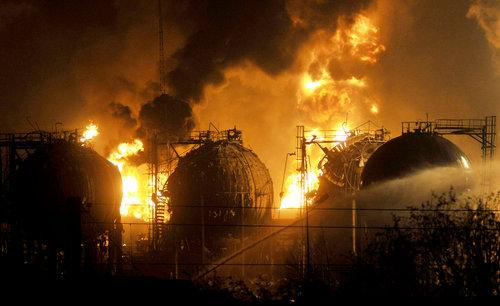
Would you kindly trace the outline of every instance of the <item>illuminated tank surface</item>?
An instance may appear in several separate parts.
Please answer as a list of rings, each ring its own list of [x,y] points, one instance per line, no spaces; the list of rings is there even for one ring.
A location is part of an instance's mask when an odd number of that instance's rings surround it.
[[[197,214],[193,213],[192,208],[187,206],[208,206],[206,222],[221,224],[232,224],[241,222],[242,216],[245,223],[266,223],[271,217],[271,212],[273,197],[273,191],[272,182],[268,170],[255,153],[236,142],[226,141],[219,141],[205,144],[197,149],[193,150],[180,160],[179,164],[170,178],[167,187],[170,197],[173,222],[198,222]],[[242,208],[251,208],[243,212]],[[216,208],[210,206],[221,206]]]
[[[361,177],[363,186],[368,186],[372,184],[409,175],[416,171],[435,167],[452,166],[467,169],[470,167],[470,160],[458,147],[448,140],[438,135],[426,133],[408,133],[400,136],[389,141],[377,149],[368,160],[365,166]]]
[[[222,140],[222,141],[209,142],[191,151],[181,158],[177,167],[167,182],[167,193],[170,198],[171,217],[170,222],[174,227],[176,240],[174,244],[179,252],[179,260],[184,262],[189,261],[196,263],[216,259],[231,250],[231,245],[239,245],[242,239],[251,232],[252,228],[245,228],[238,225],[245,224],[265,224],[271,221],[273,200],[273,186],[268,170],[255,153],[235,141]]]

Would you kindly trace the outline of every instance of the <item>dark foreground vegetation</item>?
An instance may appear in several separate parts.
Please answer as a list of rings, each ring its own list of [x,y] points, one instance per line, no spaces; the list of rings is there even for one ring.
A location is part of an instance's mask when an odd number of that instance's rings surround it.
[[[433,298],[452,298],[475,302],[479,298],[492,298],[498,300],[500,293],[500,220],[494,213],[500,201],[500,194],[494,194],[486,199],[471,198],[458,200],[452,192],[441,196],[436,196],[430,201],[411,208],[410,215],[402,216],[394,215],[393,224],[372,237],[366,248],[354,255],[348,271],[325,278],[325,273],[319,268],[312,266],[309,274],[275,280],[265,275],[250,281],[212,275],[198,282],[175,280],[161,280],[143,277],[88,279],[74,288],[85,288],[92,287],[120,299],[138,299],[159,296],[170,305],[332,305],[339,301],[365,300],[372,298],[394,298],[406,301]],[[21,277],[17,285],[27,286],[27,284],[40,286],[40,282]],[[50,284],[58,293],[66,293],[59,288],[69,283]]]
[[[198,285],[206,296],[216,297],[220,301],[248,304],[271,305],[282,305],[299,304],[316,305],[331,304],[338,300],[365,299],[372,297],[407,298],[459,298],[463,300],[473,300],[486,297],[498,299],[500,292],[500,221],[494,214],[500,199],[500,194],[493,194],[486,199],[472,198],[458,200],[452,192],[436,197],[418,207],[411,207],[409,216],[393,216],[393,225],[375,235],[366,248],[353,257],[352,270],[337,279],[324,279],[320,270],[313,268],[310,274],[305,278],[274,281],[263,276],[251,282],[245,282],[229,278],[210,278]]]
[[[498,206],[500,194],[492,195],[486,200],[468,198],[459,202],[451,192],[423,204],[419,207],[413,207],[409,218],[395,217],[393,226],[378,234],[373,242],[356,258],[354,276],[342,289],[348,294],[418,296],[459,296],[463,297],[496,296],[500,295],[500,222],[494,211]]]

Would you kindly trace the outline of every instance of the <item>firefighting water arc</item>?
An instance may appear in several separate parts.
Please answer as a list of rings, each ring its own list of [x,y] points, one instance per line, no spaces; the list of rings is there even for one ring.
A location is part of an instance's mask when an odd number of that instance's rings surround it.
[[[491,0],[315,0],[247,0],[63,1],[0,0],[0,67],[0,274],[8,283],[43,284],[53,280],[96,284],[112,296],[130,296],[145,289],[189,305],[336,305],[342,298],[401,297],[409,301],[419,297],[498,297],[500,268],[500,164],[496,154],[500,87],[500,2]],[[112,283],[120,283],[120,294],[112,293]],[[130,283],[134,290],[123,290]]]

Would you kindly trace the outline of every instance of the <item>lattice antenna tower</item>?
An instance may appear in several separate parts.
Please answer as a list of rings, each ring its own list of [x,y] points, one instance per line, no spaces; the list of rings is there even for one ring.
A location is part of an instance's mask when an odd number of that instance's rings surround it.
[[[158,0],[158,28],[159,50],[159,69],[160,85],[161,93],[164,94],[166,93],[166,79],[165,63],[164,38],[163,24],[164,24],[162,9],[162,0]]]

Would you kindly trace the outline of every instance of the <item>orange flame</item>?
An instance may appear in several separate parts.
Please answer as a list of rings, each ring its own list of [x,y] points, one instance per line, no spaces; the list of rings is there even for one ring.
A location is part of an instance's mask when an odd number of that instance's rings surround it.
[[[369,18],[363,15],[358,15],[356,21],[348,33],[349,44],[352,46],[351,51],[351,55],[358,58],[362,61],[373,64],[377,62],[379,54],[385,51],[385,46],[378,43],[378,29]]]
[[[81,139],[80,137],[80,142],[85,142],[89,141],[98,135],[99,135],[99,133],[98,126],[92,122],[90,122],[90,124],[86,126],[86,129],[83,133]]]
[[[309,116],[312,121],[326,129],[330,127],[332,121],[338,121],[338,114],[352,113],[362,104],[367,112],[374,114],[378,113],[378,106],[373,107],[375,101],[367,92],[369,88],[368,80],[361,72],[378,62],[379,55],[385,51],[385,47],[379,41],[379,31],[376,25],[367,17],[363,15],[358,15],[351,26],[340,26],[333,36],[327,36],[330,34],[323,32],[317,33],[317,37],[305,50],[305,57],[310,59],[304,63],[307,69],[302,75],[301,86],[297,93],[299,109]]]
[[[312,198],[307,195],[312,194],[319,188],[319,178],[322,174],[319,169],[314,168],[308,170],[304,178],[304,186],[301,186],[301,174],[297,172],[293,173],[287,177],[285,184],[286,184],[286,190],[280,204],[280,209],[297,209],[303,207],[305,202],[309,206],[312,202]],[[349,131],[345,125],[341,123],[336,129],[328,131],[322,131],[319,129],[314,129],[305,135],[305,141],[309,142],[313,140],[319,142],[325,140],[334,140],[333,146],[334,145],[347,140]],[[316,165],[323,156],[323,152],[313,145],[310,145],[305,148],[311,164],[312,165]]]
[[[141,219],[148,222],[152,216],[152,209],[154,205],[151,200],[149,194],[151,188],[148,180],[147,169],[147,165],[136,166],[132,165],[128,162],[128,158],[136,155],[145,150],[142,141],[136,139],[132,142],[128,143],[122,143],[109,155],[108,160],[118,167],[122,176],[123,196],[120,208],[120,212],[122,216],[131,216],[137,219]]]
[[[141,140],[136,139],[132,142],[127,142],[119,144],[113,152],[106,158],[119,169],[122,180],[122,201],[120,207],[120,214],[123,216],[130,216],[140,220],[151,221],[153,209],[155,205],[151,200],[152,184],[149,180],[147,165],[136,166],[131,164],[128,159],[133,156],[135,156],[144,150],[144,145]],[[99,135],[99,130],[97,125],[91,122],[87,127],[79,142],[86,142]],[[156,197],[163,198],[160,194]],[[167,215],[167,221],[169,216]]]
[[[372,99],[368,99],[366,92],[368,80],[361,75],[349,75],[349,68],[360,66],[364,67],[377,63],[379,55],[386,49],[379,41],[378,28],[369,18],[363,15],[358,15],[351,27],[340,27],[332,37],[324,37],[325,33],[317,34],[321,39],[315,40],[309,50],[310,60],[306,65],[308,69],[303,73],[301,86],[297,94],[299,107],[304,113],[309,114],[311,119],[321,127],[310,132],[306,135],[306,141],[311,141],[314,134],[317,142],[326,138],[333,139],[334,145],[346,140],[349,132],[344,125],[337,125],[336,134],[332,135],[322,135],[320,129],[331,129],[332,122],[339,122],[338,114],[344,114],[348,111],[352,114],[354,108],[350,107],[353,102],[364,103],[366,111],[375,114],[379,113],[379,108]],[[281,200],[280,208],[300,208],[306,203],[311,205],[311,199],[306,196],[319,188],[320,169],[312,169],[319,161],[323,157],[324,153],[314,146],[308,145],[306,152],[311,165],[304,179],[304,186],[301,186],[301,175],[297,172],[291,174],[287,177],[284,196]],[[342,70],[344,64],[348,70]]]

